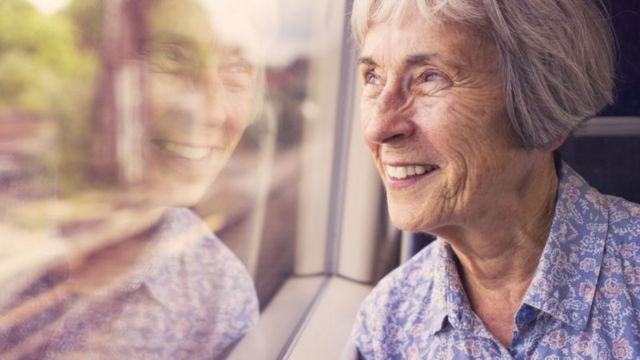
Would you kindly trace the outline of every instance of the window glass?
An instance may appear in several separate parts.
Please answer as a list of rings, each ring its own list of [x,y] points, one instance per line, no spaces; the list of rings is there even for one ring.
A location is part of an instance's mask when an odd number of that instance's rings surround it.
[[[266,307],[283,282],[291,275],[321,274],[324,270],[324,256],[332,170],[333,142],[336,123],[335,118],[339,80],[340,54],[344,5],[342,1],[301,2],[296,0],[273,0],[272,5],[278,21],[265,58],[264,79],[264,97],[260,106],[260,111],[246,130],[229,163],[202,199],[194,208],[225,243],[241,258],[253,276],[262,308]]]
[[[0,0],[0,284],[0,358],[113,357],[208,358],[220,356],[257,324],[259,315],[288,277],[323,273],[334,136],[344,4],[340,1],[301,2],[293,0]]]

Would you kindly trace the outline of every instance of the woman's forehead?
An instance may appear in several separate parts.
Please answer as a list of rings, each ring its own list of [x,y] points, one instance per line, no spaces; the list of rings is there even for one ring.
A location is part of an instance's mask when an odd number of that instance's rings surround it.
[[[265,8],[262,16],[256,13],[256,0],[238,0],[234,1],[222,0],[155,0],[150,8],[146,9],[149,23],[149,30],[153,33],[166,33],[179,35],[201,43],[208,42],[214,42],[218,45],[229,48],[241,49],[243,54],[256,60],[263,57],[267,46],[274,34],[274,30],[269,28],[276,25],[269,22],[275,21],[274,16],[269,15],[273,10],[269,11],[264,7],[272,1],[263,1],[258,8]]]
[[[393,63],[399,61],[407,61],[418,56],[424,58],[431,59],[445,63],[452,67],[460,68],[471,62],[471,57],[477,56],[478,50],[484,51],[489,44],[485,43],[482,36],[478,35],[465,25],[451,24],[438,24],[427,22],[419,15],[409,15],[402,21],[385,21],[372,24],[365,35],[361,56],[367,58],[371,58],[377,62]]]

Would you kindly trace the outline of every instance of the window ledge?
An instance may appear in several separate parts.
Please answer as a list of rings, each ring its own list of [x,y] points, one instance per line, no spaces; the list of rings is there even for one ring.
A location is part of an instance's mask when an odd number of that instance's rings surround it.
[[[338,277],[318,277],[293,278],[288,281],[263,313],[259,323],[238,345],[231,353],[228,359],[232,360],[253,359],[339,359],[347,345],[355,317],[360,304],[372,287]]]

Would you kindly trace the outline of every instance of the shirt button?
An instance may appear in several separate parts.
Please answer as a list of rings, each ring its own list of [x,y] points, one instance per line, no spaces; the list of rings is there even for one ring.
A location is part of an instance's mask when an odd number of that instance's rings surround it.
[[[534,319],[535,315],[535,310],[532,308],[526,305],[524,305],[518,313],[516,317],[516,322],[519,324],[524,324],[529,322]]]

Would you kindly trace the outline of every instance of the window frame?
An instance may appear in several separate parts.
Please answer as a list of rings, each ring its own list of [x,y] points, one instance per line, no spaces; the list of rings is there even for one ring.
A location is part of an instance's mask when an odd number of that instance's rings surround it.
[[[339,61],[337,92],[323,91],[334,96],[336,103],[333,119],[333,143],[331,157],[331,174],[328,184],[328,203],[317,206],[324,214],[312,211],[302,214],[302,228],[296,240],[297,251],[294,273],[286,282],[263,312],[259,323],[230,353],[228,359],[237,360],[250,358],[273,359],[321,359],[342,357],[349,341],[349,336],[359,305],[372,288],[379,275],[375,268],[376,253],[382,242],[389,241],[386,212],[384,206],[382,185],[368,152],[363,144],[356,105],[361,90],[357,83],[357,49],[351,34],[349,16],[344,16]],[[354,0],[344,0],[343,13],[349,14]],[[309,188],[302,184],[301,202],[310,195],[304,193]],[[317,228],[318,223],[327,225],[322,229]],[[314,234],[307,227],[315,225]]]

